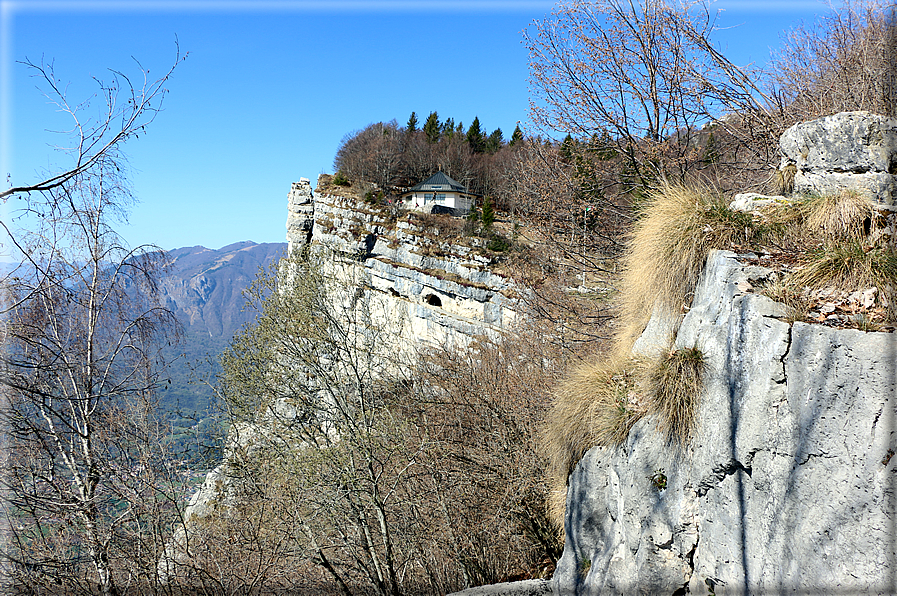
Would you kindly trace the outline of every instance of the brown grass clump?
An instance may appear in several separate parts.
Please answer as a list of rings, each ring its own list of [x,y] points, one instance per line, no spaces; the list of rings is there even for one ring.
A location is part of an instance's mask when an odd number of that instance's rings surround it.
[[[699,405],[705,366],[705,357],[700,349],[694,347],[677,349],[668,353],[656,361],[651,368],[649,375],[648,392],[651,412],[658,414],[661,427],[671,442],[675,441],[682,445],[687,445],[692,437]]]
[[[804,226],[807,233],[811,235],[820,234],[827,239],[842,240],[853,240],[862,238],[870,234],[877,223],[878,215],[870,202],[864,197],[853,191],[842,190],[840,193],[807,199],[803,206],[805,217]]]
[[[853,191],[842,190],[838,193],[829,195],[805,197],[789,203],[771,205],[762,210],[762,217],[771,233],[771,239],[777,243],[786,245],[791,250],[799,252],[817,244],[879,236],[883,218],[866,198]]]
[[[766,294],[791,306],[787,298],[800,298],[799,302],[807,302],[807,293],[833,289],[844,292],[853,292],[874,287],[878,289],[879,302],[886,308],[886,319],[893,320],[897,315],[897,250],[894,245],[894,239],[885,233],[886,219],[867,199],[855,192],[845,190],[834,194],[808,198],[788,206],[776,206],[765,211],[763,216],[781,231],[778,240],[788,246],[802,266],[775,285],[767,289]],[[802,304],[796,311],[807,310],[807,304]]]
[[[637,385],[645,366],[643,362],[630,358],[586,363],[573,370],[558,387],[553,405],[546,417],[541,439],[543,451],[549,457],[547,473],[551,489],[550,508],[554,518],[563,522],[567,479],[576,464],[589,449],[596,445],[617,446],[625,440],[632,426],[645,413],[645,408],[640,405],[636,395]]]
[[[792,274],[787,281],[791,285],[799,287],[808,287],[812,290],[834,287],[849,291],[861,290],[874,287],[879,289],[879,296],[883,297],[888,308],[888,318],[893,320],[897,311],[895,300],[895,286],[897,286],[897,253],[883,243],[870,244],[857,240],[847,240],[825,245],[810,254],[806,265]]]
[[[678,314],[689,301],[708,255],[712,250],[727,247],[736,242],[748,239],[753,233],[753,222],[750,214],[732,211],[723,197],[709,189],[667,184],[650,196],[644,217],[636,223],[624,260],[624,271],[621,282],[621,330],[617,337],[618,354],[626,354],[643,330],[654,307],[665,309],[672,315]]]

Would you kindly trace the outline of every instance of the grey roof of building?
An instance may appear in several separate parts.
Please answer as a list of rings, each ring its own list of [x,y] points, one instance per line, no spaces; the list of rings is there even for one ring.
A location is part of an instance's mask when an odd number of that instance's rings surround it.
[[[419,191],[448,190],[465,193],[468,193],[467,189],[441,171],[434,174],[424,181],[411,188],[408,192]]]

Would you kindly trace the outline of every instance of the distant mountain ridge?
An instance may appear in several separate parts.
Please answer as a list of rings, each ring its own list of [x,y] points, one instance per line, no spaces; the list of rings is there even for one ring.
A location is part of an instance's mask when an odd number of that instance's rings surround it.
[[[235,331],[251,318],[251,314],[243,311],[244,299],[242,294],[259,272],[284,255],[287,243],[258,243],[243,241],[216,250],[198,246],[174,249],[167,253],[172,263],[161,279],[161,290],[166,306],[176,313],[188,332],[206,332],[211,338],[224,338],[228,342]]]
[[[243,309],[245,301],[243,293],[260,271],[286,254],[287,243],[258,243],[244,241],[231,244],[216,250],[200,246],[178,248],[167,252],[171,265],[160,275],[159,284],[161,302],[174,313],[183,326],[184,333],[180,342],[166,350],[166,357],[171,363],[170,382],[162,392],[162,408],[166,411],[176,410],[201,412],[205,410],[211,397],[210,389],[194,382],[194,377],[208,376],[215,368],[209,366],[241,327],[252,320],[255,313]]]

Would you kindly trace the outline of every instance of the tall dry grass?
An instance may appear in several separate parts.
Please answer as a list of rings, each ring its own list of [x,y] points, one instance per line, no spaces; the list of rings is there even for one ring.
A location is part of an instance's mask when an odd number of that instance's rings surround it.
[[[828,288],[851,292],[876,287],[879,303],[887,307],[887,320],[897,319],[897,248],[894,236],[886,233],[886,218],[869,200],[856,192],[844,190],[837,193],[821,196],[807,197],[790,205],[776,206],[766,210],[763,215],[780,230],[778,240],[800,256],[801,266],[785,278],[773,289],[776,295],[765,292],[778,300],[783,296],[795,296]]]
[[[616,347],[618,354],[628,353],[634,342],[644,329],[654,308],[660,309],[671,316],[678,316],[689,303],[707,257],[711,251],[750,239],[754,231],[751,215],[731,210],[722,196],[708,188],[667,184],[650,195],[643,217],[635,224],[624,259],[624,269],[620,285],[620,330],[616,338]]]
[[[843,190],[837,193],[807,198],[802,205],[804,216],[804,229],[808,236],[820,235],[827,240],[856,240],[872,235],[877,229],[880,216],[868,199],[854,191]]]
[[[667,434],[682,444],[687,443],[694,424],[703,369],[703,357],[698,349],[672,351],[656,362],[631,357],[631,346],[644,329],[655,307],[677,317],[689,303],[708,255],[713,250],[748,240],[756,233],[751,215],[732,211],[722,197],[709,189],[666,184],[650,195],[642,216],[631,235],[624,260],[618,316],[621,326],[609,355],[571,370],[555,391],[553,405],[546,418],[542,435],[542,448],[548,460],[547,476],[551,488],[551,511],[562,523],[568,475],[587,450],[597,445],[612,447],[624,442],[634,423],[646,413],[654,413]]]
[[[663,355],[653,363],[648,376],[649,411],[657,414],[661,428],[670,442],[676,442],[683,446],[689,444],[695,428],[706,363],[705,356],[699,348],[691,347],[671,351]]]
[[[646,411],[638,394],[638,387],[646,369],[645,362],[632,358],[612,358],[582,364],[570,371],[556,390],[552,407],[546,416],[541,437],[541,447],[548,460],[547,473],[550,490],[550,510],[552,517],[562,523],[565,506],[567,478],[577,463],[588,450],[597,445],[616,446],[624,442],[632,426]]]

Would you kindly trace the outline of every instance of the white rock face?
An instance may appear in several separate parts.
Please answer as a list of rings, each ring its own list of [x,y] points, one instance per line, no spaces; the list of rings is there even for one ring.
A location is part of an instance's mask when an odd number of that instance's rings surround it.
[[[292,185],[288,198],[287,236],[290,253],[309,247],[326,247],[342,257],[340,267],[352,268],[348,276],[359,283],[359,291],[370,292],[371,316],[396,331],[393,352],[412,358],[415,347],[421,344],[466,346],[476,336],[495,335],[517,318],[516,292],[522,291],[512,281],[491,271],[491,258],[472,248],[434,238],[432,231],[416,229],[407,222],[388,223],[385,212],[372,209],[355,199],[324,194],[313,195],[309,181],[305,178]],[[198,523],[217,509],[231,507],[240,494],[239,479],[228,462],[236,458],[249,458],[277,437],[277,429],[288,425],[298,417],[295,408],[279,401],[268,412],[261,424],[236,424],[229,437],[222,464],[211,471],[186,508],[183,523],[177,528],[158,564],[158,571],[164,583],[179,573],[190,560],[187,545]],[[352,296],[332,296],[335,301],[353,300]]]
[[[307,244],[326,247],[355,261],[362,268],[370,289],[385,301],[395,320],[402,321],[404,339],[419,343],[466,345],[474,336],[495,334],[511,325],[517,316],[517,294],[523,290],[511,280],[494,272],[492,258],[474,248],[439,238],[437,230],[418,229],[406,221],[388,222],[384,212],[374,209],[353,198],[317,193],[310,203],[302,203],[301,216],[297,212],[291,191],[288,228],[303,230],[298,237],[288,235],[291,251]],[[289,228],[300,216],[303,224]]]
[[[682,322],[675,342],[678,347],[700,346],[708,362],[695,439],[685,451],[668,445],[652,418],[640,420],[620,449],[593,448],[570,476],[566,522],[567,543],[552,584],[556,594],[670,594],[687,589],[691,594],[783,594],[897,594],[897,533],[895,529],[895,486],[897,482],[897,390],[897,335],[780,322],[782,307],[765,297],[739,291],[744,281],[764,278],[766,269],[737,261],[733,253],[717,252],[710,260],[690,310]],[[666,477],[667,487],[659,491],[650,478],[659,471]]]
[[[288,198],[288,212],[286,224],[287,230],[288,249],[290,253],[300,249],[311,241],[311,236],[314,220],[313,216],[314,210],[312,189],[308,178],[301,178],[299,182],[292,183]]]
[[[780,167],[795,166],[794,191],[800,194],[827,194],[844,188],[858,191],[886,205],[894,205],[897,200],[897,119],[861,111],[841,113],[811,121],[796,124],[784,132],[780,140],[780,149],[783,156]]]

